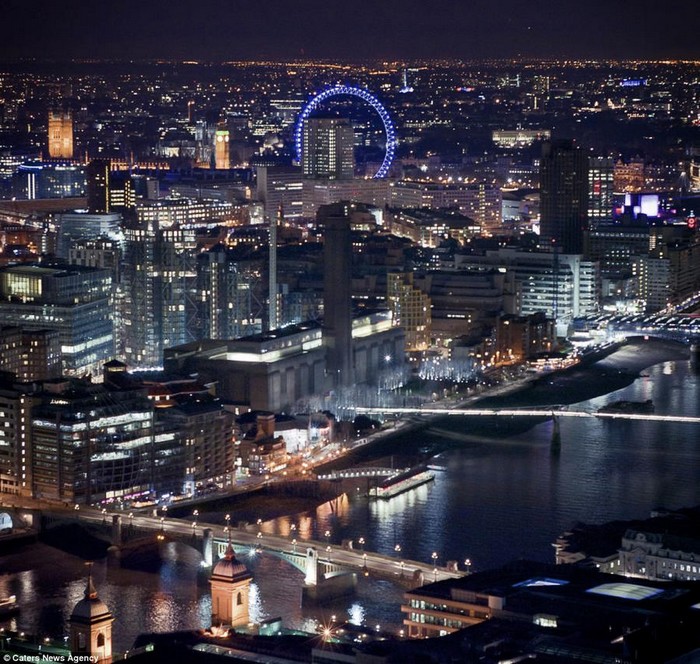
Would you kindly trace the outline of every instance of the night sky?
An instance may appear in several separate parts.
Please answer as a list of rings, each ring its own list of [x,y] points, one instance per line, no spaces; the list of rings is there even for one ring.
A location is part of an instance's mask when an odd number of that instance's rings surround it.
[[[357,60],[379,58],[415,59],[438,57],[476,58],[535,57],[648,58],[700,58],[699,0],[356,0],[352,2],[329,0],[0,0],[0,59],[27,58],[110,58],[127,59],[162,58],[215,60],[308,58]]]

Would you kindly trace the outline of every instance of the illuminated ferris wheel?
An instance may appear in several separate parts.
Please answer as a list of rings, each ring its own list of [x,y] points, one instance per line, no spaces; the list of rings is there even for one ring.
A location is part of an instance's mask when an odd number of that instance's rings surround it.
[[[353,96],[359,98],[371,106],[377,113],[383,123],[386,139],[385,155],[382,164],[372,178],[382,178],[387,176],[395,154],[398,141],[393,123],[388,113],[378,99],[364,89],[343,85],[339,85],[324,90],[311,99],[302,110],[297,120],[295,128],[295,148],[297,161],[301,162],[303,150],[303,131],[305,123],[312,113],[318,109],[327,99],[338,96]]]

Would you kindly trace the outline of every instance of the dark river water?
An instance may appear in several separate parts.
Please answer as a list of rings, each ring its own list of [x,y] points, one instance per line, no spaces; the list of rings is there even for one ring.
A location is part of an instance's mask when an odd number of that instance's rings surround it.
[[[401,436],[353,463],[382,465],[412,460],[418,453],[440,453],[430,462],[443,468],[435,471],[435,481],[386,501],[368,501],[351,488],[345,498],[319,507],[315,512],[265,522],[263,531],[289,534],[293,523],[300,537],[313,536],[321,540],[328,529],[333,543],[364,538],[368,549],[428,562],[435,551],[439,563],[470,560],[474,570],[489,568],[520,557],[553,562],[553,540],[576,521],[598,522],[647,516],[654,507],[680,508],[700,503],[700,428],[697,424],[561,418],[561,448],[551,448],[552,422],[543,422],[525,431],[516,423],[477,422],[472,419],[450,417],[435,421],[428,429]],[[207,582],[198,571],[198,557],[185,546],[172,544],[159,573],[127,571],[104,561],[95,565],[94,574],[99,593],[115,615],[114,638],[117,652],[129,649],[137,633],[197,628],[209,625],[210,601]],[[640,356],[644,349],[624,352],[595,366],[597,371],[546,380],[542,392],[532,391],[506,398],[501,403],[554,403],[564,391],[571,408],[590,411],[617,399],[654,401],[656,414],[700,416],[700,379],[686,360],[666,362],[643,369],[643,375],[621,389],[577,403],[575,398],[631,381],[618,373],[622,365],[638,369],[646,363]],[[400,630],[400,589],[385,581],[361,579],[358,595],[317,610],[301,606],[301,573],[267,555],[251,557],[241,554],[255,575],[252,619],[282,616],[286,627],[308,629],[332,616],[396,631]],[[33,545],[0,558],[0,595],[17,594],[23,610],[11,626],[37,634],[55,636],[62,634],[71,609],[84,590],[85,569],[82,560],[43,545]]]

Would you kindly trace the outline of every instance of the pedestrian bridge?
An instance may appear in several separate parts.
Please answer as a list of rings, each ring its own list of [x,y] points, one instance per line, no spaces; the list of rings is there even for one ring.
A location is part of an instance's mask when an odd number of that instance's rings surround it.
[[[567,418],[584,418],[617,419],[665,422],[674,422],[700,424],[700,417],[646,413],[596,412],[581,410],[569,410],[562,406],[553,406],[549,408],[457,408],[452,409],[424,407],[413,408],[387,407],[356,407],[357,414],[399,415],[477,416],[488,417],[496,416],[507,417]]]

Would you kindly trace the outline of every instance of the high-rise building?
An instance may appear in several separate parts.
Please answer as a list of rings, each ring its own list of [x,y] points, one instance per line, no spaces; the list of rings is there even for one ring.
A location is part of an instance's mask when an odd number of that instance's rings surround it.
[[[241,260],[237,253],[221,245],[217,245],[210,250],[199,254],[197,258],[197,286],[198,336],[207,339],[232,339],[261,332],[260,319],[254,316],[252,306],[253,290],[256,268],[250,261]]]
[[[73,123],[70,111],[59,111],[53,110],[49,112],[48,123],[48,152],[50,157],[57,159],[73,159]]]
[[[614,173],[615,163],[612,157],[589,157],[588,174],[588,227],[592,229],[611,222],[613,218]]]
[[[354,205],[347,201],[320,207],[317,216],[317,223],[323,232],[324,256],[324,295],[323,342],[326,349],[326,370],[331,379],[331,383],[336,386],[348,386],[354,383],[354,372],[352,350],[352,316],[351,277],[352,255],[351,228],[351,212]]]
[[[31,497],[32,485],[31,479],[32,475],[31,455],[32,445],[30,430],[31,425],[30,418],[33,400],[28,391],[13,383],[10,375],[0,373],[0,494],[22,495]]]
[[[123,303],[123,356],[130,366],[141,368],[161,366],[163,348],[185,343],[195,339],[197,305],[196,300],[196,240],[194,228],[185,228],[178,225],[161,225],[157,218],[139,218],[124,223],[124,254],[122,275]]]
[[[87,201],[89,213],[106,213],[110,211],[110,161],[102,159],[95,159],[90,161],[87,167]]]
[[[353,129],[349,121],[343,118],[309,118],[304,125],[303,132],[302,170],[305,178],[336,179],[351,179],[354,175],[354,134]]]
[[[576,254],[582,253],[584,231],[587,227],[588,205],[588,159],[584,151],[574,145],[572,141],[559,140],[544,143],[540,168],[541,192],[541,210],[540,235],[544,243],[551,243],[563,253]]]
[[[99,374],[102,363],[112,358],[114,353],[112,312],[110,300],[112,277],[108,270],[59,264],[51,265],[27,264],[0,268],[0,319],[6,324],[18,327],[24,331],[52,329],[59,332],[62,356],[63,373],[68,375]]]

